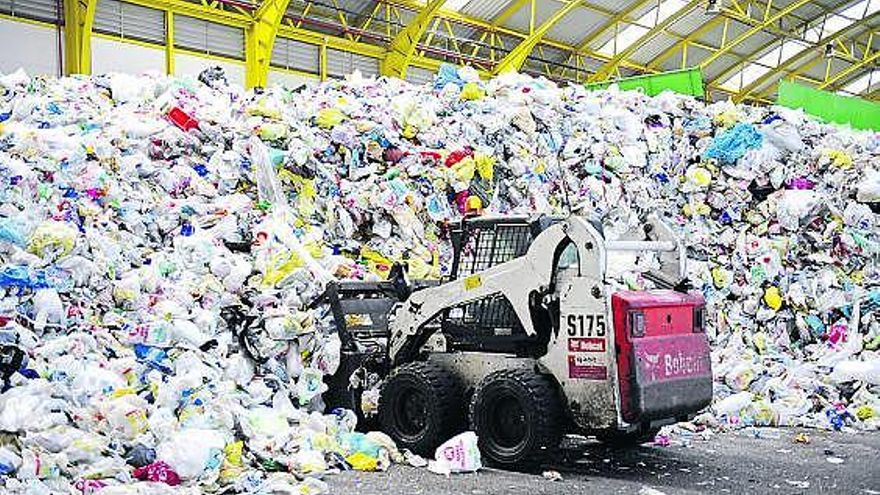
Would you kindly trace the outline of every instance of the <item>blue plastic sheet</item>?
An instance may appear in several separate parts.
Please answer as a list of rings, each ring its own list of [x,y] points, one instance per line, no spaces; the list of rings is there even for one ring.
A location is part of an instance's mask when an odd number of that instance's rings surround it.
[[[0,268],[0,287],[14,287],[38,289],[51,287],[46,271],[42,270],[32,270],[23,265],[8,265]]]
[[[465,83],[458,74],[458,70],[456,66],[449,64],[442,64],[439,68],[438,72],[435,78],[433,87],[438,90],[444,88],[448,83],[453,83],[461,87],[463,87]]]
[[[719,136],[712,142],[704,153],[704,157],[717,159],[721,162],[730,164],[734,163],[744,156],[749,149],[758,148],[762,145],[763,138],[753,125],[745,123],[739,123],[729,130]]]
[[[0,242],[8,242],[21,247],[25,246],[26,241],[22,232],[21,226],[12,220],[7,218],[0,218]]]

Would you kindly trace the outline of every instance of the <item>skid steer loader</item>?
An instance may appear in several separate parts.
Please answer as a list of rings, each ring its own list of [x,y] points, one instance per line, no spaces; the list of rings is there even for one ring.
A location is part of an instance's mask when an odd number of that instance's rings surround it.
[[[504,468],[532,468],[554,452],[565,433],[592,434],[605,441],[635,443],[651,438],[660,426],[689,418],[711,402],[712,392],[709,346],[704,330],[705,314],[703,297],[685,292],[685,252],[668,226],[654,217],[616,241],[604,241],[601,226],[581,217],[562,218],[468,218],[450,232],[454,254],[449,280],[438,282],[407,281],[400,269],[384,282],[342,282],[331,284],[322,299],[330,304],[343,345],[340,369],[328,380],[327,406],[353,408],[364,421],[370,421],[361,408],[361,394],[378,381],[381,385],[377,414],[378,426],[402,447],[427,456],[449,436],[469,428],[476,432],[484,460]],[[665,289],[645,291],[614,291],[606,276],[609,253],[619,252],[654,257],[656,270],[643,274]]]

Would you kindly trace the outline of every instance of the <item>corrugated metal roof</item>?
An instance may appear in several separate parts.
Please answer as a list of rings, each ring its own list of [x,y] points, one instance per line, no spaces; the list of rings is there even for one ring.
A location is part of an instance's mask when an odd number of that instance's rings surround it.
[[[731,66],[737,64],[739,58],[734,55],[728,53],[720,56],[711,64],[707,67],[703,69],[704,80],[709,81],[713,80],[721,73]],[[709,56],[709,52],[692,46],[689,50],[689,59],[693,56],[695,60],[701,60]],[[705,55],[697,57],[701,53]],[[731,72],[727,77],[732,74],[735,72]]]
[[[628,21],[636,20],[657,7],[659,0],[650,0],[642,4],[642,0],[585,0],[589,4],[573,10],[548,31],[546,38],[577,47],[594,34],[599,34],[590,44],[589,49],[597,50],[630,25],[625,21],[600,32],[610,20],[612,13],[619,13],[639,5],[638,9],[628,14]],[[673,23],[663,32],[636,49],[627,60],[640,65],[652,65],[664,53],[689,35],[715,19],[715,14],[706,14],[704,5],[700,5]],[[705,77],[708,81],[724,72],[726,79],[743,68],[742,58],[756,59],[780,39],[780,35],[765,30],[748,37],[731,47],[705,70]],[[327,27],[303,25],[304,29],[342,35],[334,2],[346,12],[349,25],[360,26],[382,0],[316,0],[309,15],[333,26]],[[814,0],[805,4],[775,24],[776,29],[788,30],[801,29],[805,24],[822,17],[827,10],[841,11],[866,0]],[[486,30],[471,24],[452,21],[453,34],[451,38],[443,24],[432,37],[432,45],[453,51],[453,38],[468,56]],[[470,0],[457,10],[461,15],[491,23],[517,0]],[[506,28],[529,34],[531,2],[523,2],[522,6],[501,24]],[[548,44],[541,44],[542,55],[537,47],[529,62],[530,70],[544,69],[536,58],[548,59],[548,63],[563,64],[570,53],[551,49]],[[570,0],[537,0],[534,27],[540,26]],[[392,17],[393,32],[397,32],[416,15],[412,8],[392,1],[392,10],[399,13],[402,18]],[[694,40],[704,46],[721,46],[723,22]],[[753,24],[731,19],[726,34],[728,43],[753,28]],[[673,70],[681,67],[681,49],[674,49],[664,61],[659,62],[658,69]],[[693,66],[710,56],[712,52],[689,44],[687,64]],[[522,40],[521,36],[499,35],[504,41],[504,49],[495,49],[497,61]],[[385,35],[384,8],[380,8],[376,17],[371,23],[370,30]],[[291,0],[289,12],[298,15],[309,0]],[[773,0],[772,15],[798,0]],[[763,15],[763,1],[753,6],[751,14],[758,21]],[[354,60],[334,55],[334,65],[354,64]],[[477,48],[477,58],[489,58],[488,47]],[[373,60],[357,60],[368,71],[373,70]],[[824,63],[810,70],[824,77]],[[362,42],[384,45],[386,41],[363,38]],[[877,28],[880,24],[879,17],[864,29]],[[592,60],[592,70],[602,65],[602,61]],[[880,50],[880,35],[873,42],[875,49]],[[791,66],[805,63],[810,57],[805,57]],[[341,73],[344,67],[334,67],[334,72]],[[414,79],[426,75],[415,71]],[[437,58],[443,55],[427,53],[427,56]],[[728,0],[721,1],[729,8]],[[653,19],[644,23],[653,25]],[[108,4],[112,0],[100,0]],[[488,37],[482,43],[488,45]]]
[[[508,28],[517,30],[525,33],[529,33],[531,10],[528,4],[520,9],[509,18],[503,25]],[[539,26],[552,16],[557,11],[564,5],[555,0],[545,0],[536,2],[535,17],[535,28]]]
[[[651,62],[667,49],[678,41],[678,39],[662,34],[657,36],[649,43],[644,44],[644,45],[634,51],[628,59],[643,65],[647,65]]]
[[[621,12],[627,9],[630,5],[634,5],[639,0],[590,0],[589,3],[596,6],[604,9],[611,12]]]
[[[462,14],[476,18],[490,21],[496,17],[510,4],[515,0],[472,0],[465,5],[458,11]]]
[[[573,45],[579,45],[581,41],[591,32],[608,22],[609,18],[588,9],[575,9],[560,20],[548,33],[549,38]]]
[[[675,33],[685,36],[693,32],[714,19],[714,15],[706,13],[704,9],[699,8],[690,12],[669,26],[668,30]],[[720,33],[721,28],[720,24],[717,28],[719,33]]]

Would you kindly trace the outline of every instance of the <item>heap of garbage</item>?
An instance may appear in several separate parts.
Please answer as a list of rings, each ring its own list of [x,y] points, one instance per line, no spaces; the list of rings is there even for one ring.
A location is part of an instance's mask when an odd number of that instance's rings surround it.
[[[335,469],[379,470],[404,457],[384,434],[357,432],[352,411],[324,412],[322,377],[338,369],[340,344],[326,308],[308,308],[331,279],[384,279],[395,262],[407,265],[410,279],[442,277],[449,265],[448,226],[467,214],[581,214],[602,220],[607,238],[622,234],[649,212],[659,212],[688,245],[690,281],[708,300],[717,397],[707,421],[716,426],[800,425],[831,429],[876,429],[880,424],[880,171],[880,135],[821,123],[793,110],[704,102],[670,93],[651,98],[637,92],[593,91],[514,74],[481,82],[473,70],[442,67],[433,86],[353,76],[347,80],[246,92],[226,84],[221,71],[206,71],[198,80],[114,75],[57,79],[29,78],[21,72],[0,77],[0,379],[0,486],[8,493],[42,493],[73,488],[84,493],[142,493],[164,484],[265,493],[287,490],[315,494],[327,488],[318,477]],[[619,281],[630,288],[651,287],[635,270]],[[262,314],[262,326],[245,333],[251,314]]]

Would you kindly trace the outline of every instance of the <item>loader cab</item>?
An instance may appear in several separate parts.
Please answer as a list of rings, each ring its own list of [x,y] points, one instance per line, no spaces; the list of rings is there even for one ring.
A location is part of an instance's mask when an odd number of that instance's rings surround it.
[[[551,315],[541,307],[540,295],[535,294],[535,299],[530,305],[537,335],[528,337],[509,301],[500,294],[445,310],[440,319],[442,331],[451,349],[466,351],[481,351],[500,352],[521,355],[540,355],[545,350],[553,324]],[[474,274],[525,255],[535,238],[546,229],[562,220],[562,217],[542,216],[533,217],[489,217],[467,218],[449,232],[453,248],[453,260],[449,276],[450,280],[466,279]],[[565,258],[567,267],[571,267],[571,253],[569,249]],[[577,252],[573,249],[575,270]]]

